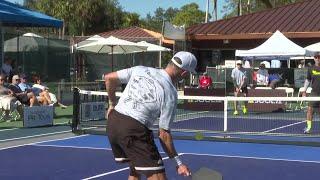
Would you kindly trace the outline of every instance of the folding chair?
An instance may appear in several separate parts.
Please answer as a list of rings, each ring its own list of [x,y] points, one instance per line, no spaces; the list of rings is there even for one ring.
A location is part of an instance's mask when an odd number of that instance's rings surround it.
[[[294,95],[294,88],[284,87],[276,87],[278,88],[274,88],[280,90],[285,90],[287,98],[288,97],[293,97]],[[292,107],[292,102],[289,102],[288,110],[289,109],[293,108]],[[286,105],[288,104],[287,102]]]
[[[7,96],[3,96],[1,97],[0,98],[0,120],[4,120],[9,121],[13,120],[16,121],[21,118],[19,113],[18,110],[22,105],[15,97]],[[7,113],[8,111],[8,115]]]

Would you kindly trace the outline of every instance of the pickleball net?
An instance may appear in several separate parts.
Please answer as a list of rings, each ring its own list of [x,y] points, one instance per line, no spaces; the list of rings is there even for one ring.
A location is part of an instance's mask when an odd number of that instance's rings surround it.
[[[255,142],[285,144],[290,144],[320,146],[320,122],[318,113],[315,113],[313,120],[313,126],[310,134],[304,134],[303,130],[306,125],[306,113],[308,104],[312,102],[320,101],[320,97],[232,97],[228,96],[224,97],[202,96],[179,96],[176,115],[171,127],[171,131],[174,137],[178,139],[189,139],[244,142]],[[74,88],[74,100],[72,128],[74,132],[78,133],[101,134],[106,134],[106,125],[107,119],[105,114],[108,107],[108,96],[107,92],[82,90]],[[156,120],[152,128],[156,132],[158,129],[158,120]],[[121,93],[116,93],[119,98]],[[237,113],[234,111],[237,106]],[[318,112],[317,108],[314,112]]]

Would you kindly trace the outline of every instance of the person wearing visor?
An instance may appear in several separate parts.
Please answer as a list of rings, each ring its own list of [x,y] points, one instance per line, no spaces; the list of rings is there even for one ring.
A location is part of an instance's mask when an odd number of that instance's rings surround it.
[[[234,95],[237,97],[243,95],[243,96],[247,96],[248,92],[247,87],[247,74],[246,70],[242,67],[242,62],[241,60],[237,60],[236,63],[236,67],[232,70],[231,74],[232,80],[233,78],[234,90]],[[236,101],[234,101],[234,115],[238,115],[238,105]],[[242,107],[243,114],[247,114],[246,101],[245,103]]]
[[[306,92],[309,85],[311,84],[312,90],[310,96],[319,97],[320,95],[320,53],[316,53],[314,56],[314,60],[315,64],[313,66],[309,67],[307,73],[307,77],[304,84],[304,88],[302,92],[302,96],[306,97]],[[306,121],[307,122],[306,126],[304,130],[304,133],[308,134],[311,133],[312,127],[312,123],[314,111],[314,108],[320,108],[320,102],[318,101],[310,101],[308,105]]]
[[[141,175],[145,175],[148,180],[155,179],[167,179],[163,162],[156,145],[154,141],[153,133],[151,129],[155,121],[159,117],[159,129],[158,134],[160,143],[169,157],[177,163],[177,174],[190,177],[191,173],[187,165],[185,165],[176,152],[172,137],[170,130],[170,125],[175,118],[177,102],[177,91],[174,84],[183,79],[189,76],[190,72],[195,73],[195,69],[197,65],[197,61],[194,55],[189,52],[182,51],[175,54],[165,69],[157,69],[149,67],[139,66],[129,68],[110,73],[105,76],[105,81],[106,89],[109,95],[109,107],[107,113],[108,120],[107,123],[107,133],[116,162],[128,162],[130,169],[129,180],[140,179]],[[118,101],[115,95],[116,88],[122,84],[127,84],[122,95]]]

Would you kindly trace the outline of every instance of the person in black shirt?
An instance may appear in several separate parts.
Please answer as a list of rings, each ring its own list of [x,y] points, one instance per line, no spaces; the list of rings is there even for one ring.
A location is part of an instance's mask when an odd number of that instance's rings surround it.
[[[310,83],[311,83],[312,91],[311,96],[318,97],[316,96],[320,96],[320,53],[317,53],[314,57],[315,64],[313,66],[309,67],[307,74],[307,77],[304,84],[304,91],[302,91],[302,96],[306,96],[306,91]],[[320,106],[320,102],[318,101],[311,101],[313,102],[309,102],[309,105],[307,111],[307,125],[305,129],[304,128],[304,133],[311,133],[313,115],[314,111],[312,110],[315,108],[319,108]]]
[[[27,105],[31,107],[34,105],[39,105],[39,104],[33,92],[29,92],[27,91],[23,92],[18,85],[20,83],[20,79],[19,75],[14,75],[12,79],[12,83],[10,84],[8,88],[12,91],[14,96],[23,104]]]

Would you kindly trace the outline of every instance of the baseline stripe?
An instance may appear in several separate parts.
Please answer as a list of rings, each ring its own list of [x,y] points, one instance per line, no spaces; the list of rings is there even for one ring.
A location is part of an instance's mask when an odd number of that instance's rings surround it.
[[[307,122],[305,121],[307,120],[304,121],[295,123],[283,126],[269,130],[263,132],[261,133],[266,133],[281,129],[292,126],[303,123]]]
[[[287,159],[267,158],[259,157],[243,156],[239,156],[227,155],[211,154],[205,154],[189,153],[184,153],[181,155],[190,155],[203,156],[220,157],[235,158],[252,159],[263,160],[280,161],[296,162],[307,163],[313,163],[320,164],[320,161],[313,161],[299,160],[291,159]]]
[[[83,180],[88,180],[98,178],[104,176],[108,176],[106,175],[112,174],[126,170],[130,169],[129,168],[129,167],[125,168],[124,168],[116,170],[101,174],[86,178],[82,179]],[[169,159],[169,157],[165,157],[165,158],[162,159],[164,160]],[[181,155],[184,153],[179,153],[179,155]]]

